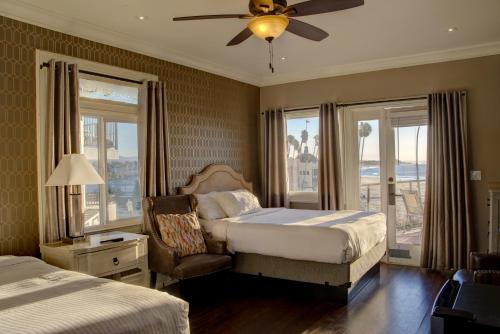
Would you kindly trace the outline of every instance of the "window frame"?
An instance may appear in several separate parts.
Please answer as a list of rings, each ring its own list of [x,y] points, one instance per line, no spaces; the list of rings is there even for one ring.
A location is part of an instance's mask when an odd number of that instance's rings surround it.
[[[80,109],[80,117],[84,116],[97,118],[98,122],[98,172],[106,183],[99,185],[99,195],[100,207],[99,214],[101,218],[101,224],[84,228],[84,233],[92,233],[115,229],[142,225],[143,217],[141,202],[141,215],[136,217],[119,219],[112,221],[108,221],[108,189],[107,160],[106,137],[106,124],[110,122],[130,123],[137,124],[138,129],[137,134],[139,169],[139,175],[142,169],[142,147],[139,140],[140,132],[140,120],[139,115],[141,106],[140,95],[141,85],[83,74],[79,77],[90,80],[115,83],[119,85],[137,87],[139,96],[138,104],[133,104],[101,99],[95,99],[83,97],[79,97]],[[83,131],[81,131],[82,141],[82,151],[83,149]]]
[[[318,117],[318,126],[319,124],[319,107],[312,108],[297,110],[285,110],[286,134],[285,133],[286,139],[288,136],[288,120],[305,118]],[[288,198],[290,202],[295,203],[301,203],[314,204],[319,203],[319,191],[314,192],[314,191],[309,192],[301,191],[288,191]],[[287,174],[287,187],[289,190],[289,177]],[[287,158],[288,161],[288,155]]]
[[[125,68],[87,60],[62,54],[36,49],[35,52],[35,62],[33,68],[36,78],[36,153],[37,157],[36,172],[37,173],[38,227],[39,239],[42,243],[46,238],[46,227],[48,223],[47,195],[45,183],[47,178],[47,173],[45,164],[47,156],[46,148],[47,134],[45,125],[47,120],[49,100],[48,70],[41,66],[53,59],[60,61],[64,61],[71,64],[78,64],[80,71],[85,71],[142,82],[153,81],[158,81],[159,77],[155,74],[137,71]],[[144,87],[140,90],[139,103],[142,111],[144,103]],[[143,123],[142,116],[139,114],[140,120],[139,133],[143,132]],[[139,134],[139,144],[142,149],[144,143],[142,139],[143,135]]]

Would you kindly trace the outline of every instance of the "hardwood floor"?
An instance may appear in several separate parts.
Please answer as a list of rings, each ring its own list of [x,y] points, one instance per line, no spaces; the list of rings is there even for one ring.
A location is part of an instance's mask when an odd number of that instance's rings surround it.
[[[438,273],[429,273],[416,268],[382,264],[379,278],[371,280],[347,306],[336,305],[322,299],[309,296],[295,286],[291,288],[281,288],[275,284],[271,286],[262,284],[257,277],[240,280],[233,277],[225,277],[221,284],[216,284],[212,281],[200,281],[191,286],[184,286],[183,290],[190,294],[183,297],[190,302],[190,321],[192,333],[285,333],[289,334],[298,333],[312,334],[337,333],[375,334],[380,333],[429,333],[429,312],[435,296],[446,278]]]

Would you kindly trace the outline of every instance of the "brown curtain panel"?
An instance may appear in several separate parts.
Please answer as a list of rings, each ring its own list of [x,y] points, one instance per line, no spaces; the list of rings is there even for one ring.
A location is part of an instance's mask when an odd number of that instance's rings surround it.
[[[80,128],[79,95],[78,66],[59,61],[50,60],[48,71],[48,108],[45,126],[45,136],[46,140],[45,147],[46,156],[45,161],[45,180],[46,182],[65,154],[80,153]],[[67,236],[67,223],[72,215],[72,210],[68,187],[45,187],[46,211],[44,222],[44,242],[52,242],[60,240]]]
[[[146,140],[145,145],[144,166],[145,170],[144,174],[145,178],[144,182],[143,193],[144,197],[163,196],[169,195],[169,139],[168,122],[167,105],[166,84],[162,82],[157,82],[151,81],[147,83],[147,90],[145,114],[145,134]]]
[[[421,266],[427,268],[445,270],[466,268],[470,251],[472,250],[473,234],[471,223],[471,208],[467,143],[467,92],[459,91],[454,92],[437,93],[429,96],[428,164],[426,196],[425,204]]]
[[[264,112],[264,176],[263,180],[264,192],[264,206],[269,207],[279,207],[288,206],[287,192],[288,194],[287,179],[286,154],[287,154],[286,137],[286,127],[284,109],[275,109]]]
[[[319,122],[319,152],[318,159],[319,167],[318,184],[319,202],[321,210],[336,210],[341,209],[341,191],[340,158],[338,116],[335,104],[330,103],[320,105]]]

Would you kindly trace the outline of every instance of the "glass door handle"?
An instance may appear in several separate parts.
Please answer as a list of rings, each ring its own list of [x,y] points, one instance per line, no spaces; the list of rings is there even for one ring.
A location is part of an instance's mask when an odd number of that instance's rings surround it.
[[[396,188],[395,190],[396,185],[394,183],[390,183],[389,185],[388,183],[388,205],[396,205]],[[388,178],[391,179],[393,178]]]

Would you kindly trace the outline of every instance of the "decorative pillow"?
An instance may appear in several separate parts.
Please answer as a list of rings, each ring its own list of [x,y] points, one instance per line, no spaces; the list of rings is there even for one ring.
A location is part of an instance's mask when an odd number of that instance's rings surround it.
[[[214,192],[207,194],[196,194],[194,195],[196,199],[197,203],[196,211],[202,219],[211,220],[219,219],[227,217],[225,212],[213,197]]]
[[[211,194],[211,195],[217,202],[222,208],[228,217],[234,217],[243,215],[251,213],[258,211],[261,207],[258,200],[256,196],[249,192],[245,190],[238,190],[236,191],[219,192]]]
[[[161,235],[162,239],[166,245],[176,250],[176,251],[180,257],[197,254],[207,253],[207,248],[203,236],[202,230],[195,212],[192,212],[187,214],[158,214],[156,217]]]

